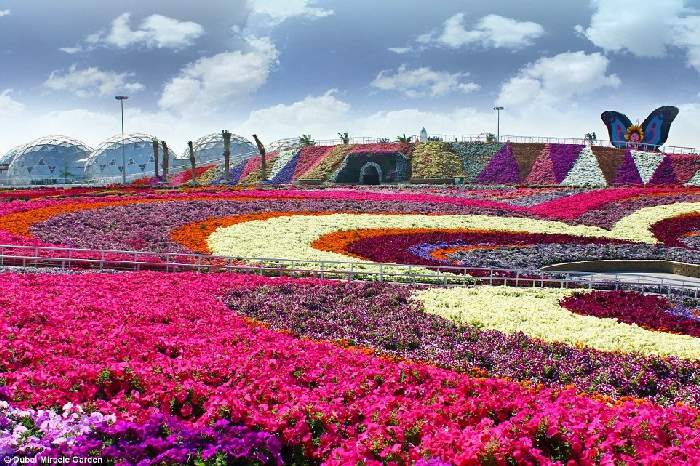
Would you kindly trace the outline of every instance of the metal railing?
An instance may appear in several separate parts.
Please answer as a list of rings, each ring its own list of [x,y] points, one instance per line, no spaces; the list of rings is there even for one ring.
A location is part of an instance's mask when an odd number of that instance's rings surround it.
[[[585,272],[556,272],[477,267],[433,266],[369,262],[230,257],[190,253],[158,252],[10,245],[0,245],[0,266],[44,267],[65,269],[122,270],[147,270],[167,272],[193,271],[200,272],[233,272],[275,277],[313,277],[326,279],[363,280],[397,283],[463,286],[486,285],[506,285],[524,287],[611,289],[621,289],[668,294],[679,293],[700,298],[700,283],[677,279],[669,280],[662,278],[654,279],[644,275],[606,273],[604,278]]]
[[[535,136],[501,135],[500,142],[523,143],[562,144],[592,145],[598,147],[615,147],[609,140],[589,140],[585,138],[570,138]],[[628,148],[643,151],[660,151],[669,154],[700,154],[699,148],[667,145],[662,146],[638,143],[618,142]],[[427,138],[448,142],[489,142],[491,137],[483,133],[476,135],[430,134]],[[396,142],[396,138],[368,137],[350,137],[349,144],[368,144],[392,142]],[[322,146],[343,144],[341,139],[314,140],[315,145]],[[419,140],[419,135],[409,135],[410,139],[413,143]]]

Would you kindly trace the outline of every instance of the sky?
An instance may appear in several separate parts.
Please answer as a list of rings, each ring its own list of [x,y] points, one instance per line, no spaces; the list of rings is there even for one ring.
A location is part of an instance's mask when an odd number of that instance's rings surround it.
[[[600,139],[608,138],[599,113],[615,109],[640,122],[658,105],[676,105],[680,110],[667,144],[700,148],[700,0],[490,0],[438,0],[200,0],[191,3],[162,0],[61,0],[0,0],[0,152],[49,134],[63,134],[94,146],[121,131],[118,95],[130,96],[125,105],[125,131],[153,134],[181,151],[187,141],[224,128],[248,138],[255,132],[264,142],[308,133],[317,140],[334,138],[346,130],[351,136],[388,137],[417,134],[423,126],[429,133],[463,136],[497,131],[495,106],[501,106],[501,134],[578,138],[594,130]]]

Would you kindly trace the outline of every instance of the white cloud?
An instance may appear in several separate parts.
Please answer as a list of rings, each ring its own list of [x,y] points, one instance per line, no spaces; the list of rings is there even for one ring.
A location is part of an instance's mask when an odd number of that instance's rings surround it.
[[[277,61],[278,52],[274,44],[267,38],[248,37],[247,41],[248,51],[223,52],[209,57],[203,57],[196,61],[185,66],[178,75],[171,79],[165,86],[159,102],[160,108],[178,111],[202,109],[210,110],[227,103],[246,97],[258,89],[266,82],[272,67]]]
[[[128,80],[134,73],[120,73],[109,71],[103,71],[96,67],[91,67],[83,69],[77,69],[76,65],[72,65],[67,72],[59,71],[53,71],[44,83],[46,88],[56,91],[66,91],[81,97],[104,96],[113,94],[119,91],[125,91],[131,93],[141,91],[144,87],[141,83]]]
[[[281,104],[258,110],[252,111],[247,119],[241,126],[245,132],[272,135],[276,138],[279,137],[294,136],[302,133],[321,134],[325,136],[343,130],[351,105],[337,98],[335,89],[332,89],[319,96],[308,96],[302,100],[288,105]]]
[[[700,72],[700,16],[688,16],[690,17],[680,18],[677,22],[674,29],[674,43],[675,45],[686,49],[687,59],[687,64]]]
[[[82,49],[81,47],[61,47],[63,48],[59,48],[59,50],[67,54],[71,54],[69,55],[75,54],[83,50]]]
[[[86,38],[86,42],[95,45],[102,44],[119,48],[126,48],[131,46],[140,45],[151,48],[163,48],[180,49],[193,44],[195,40],[204,34],[204,29],[200,24],[189,21],[183,21],[157,14],[147,16],[135,30],[131,28],[131,13],[124,13],[113,20],[109,31],[92,34]]]
[[[440,32],[425,34],[418,37],[418,42],[425,44],[436,44],[456,48],[474,44],[487,48],[495,48],[518,49],[531,45],[535,39],[541,37],[544,33],[543,27],[538,23],[526,21],[521,21],[497,15],[488,15],[480,19],[476,24],[473,29],[467,30],[464,24],[465,17],[464,13],[458,13],[446,20]]]
[[[0,17],[2,17],[7,16],[11,14],[11,10],[7,9],[3,9],[5,10],[0,10]]]
[[[388,71],[381,71],[370,85],[378,89],[397,91],[409,97],[419,97],[429,95],[434,97],[442,96],[455,91],[466,93],[473,92],[481,87],[476,83],[464,81],[467,74],[463,73],[452,73],[435,71],[428,67],[422,67],[409,70],[406,65],[401,65],[395,73]]]
[[[558,106],[568,104],[573,97],[585,95],[606,87],[616,88],[622,83],[616,74],[607,74],[609,60],[599,53],[587,54],[583,51],[562,53],[552,57],[539,58],[536,62],[528,64],[502,86],[497,103],[507,107],[532,107],[533,105]]]
[[[271,24],[278,24],[290,18],[294,17],[317,18],[326,17],[334,14],[333,10],[324,9],[319,7],[311,6],[312,4],[317,3],[313,0],[249,0],[249,5],[253,14],[264,15]]]
[[[689,15],[690,9],[686,7],[684,0],[590,0],[594,10],[589,27],[577,26],[576,30],[597,46],[609,52],[629,52],[638,57],[659,58],[667,55],[669,48],[675,47],[686,51],[688,64],[700,72],[700,35],[698,31],[700,24],[700,16]]]
[[[391,47],[387,49],[392,52],[400,55],[409,53],[412,50],[411,47]]]
[[[0,117],[4,117],[11,116],[15,115],[21,112],[24,108],[23,104],[13,99],[10,94],[13,92],[13,89],[6,89],[0,93]]]

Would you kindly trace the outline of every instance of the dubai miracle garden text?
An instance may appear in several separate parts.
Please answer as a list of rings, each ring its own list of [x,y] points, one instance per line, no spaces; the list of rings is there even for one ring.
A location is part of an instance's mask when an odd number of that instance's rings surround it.
[[[57,457],[53,458],[47,457],[36,458],[20,457],[4,457],[4,464],[102,464],[104,459],[97,457],[64,456],[66,457]]]

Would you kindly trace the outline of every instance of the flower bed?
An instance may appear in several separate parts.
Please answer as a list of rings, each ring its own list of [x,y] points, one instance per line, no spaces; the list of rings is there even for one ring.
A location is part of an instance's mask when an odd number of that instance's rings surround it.
[[[411,166],[412,164],[412,177],[416,179],[439,179],[452,178],[458,176],[462,176],[461,162],[457,155],[449,151],[447,143],[430,141],[432,142],[418,143],[412,155]]]
[[[577,314],[616,319],[625,323],[638,325],[642,328],[696,337],[700,336],[700,323],[696,318],[684,317],[695,313],[691,310],[680,308],[662,297],[657,295],[646,295],[629,292],[596,292],[585,294],[576,294],[565,299],[560,303],[563,307]]]
[[[340,145],[332,147],[327,151],[323,151],[322,157],[308,170],[304,172],[298,179],[301,180],[318,180],[327,181],[331,179],[342,163],[348,153],[353,149],[353,145],[348,144],[346,145]]]
[[[347,345],[370,347],[387,355],[431,362],[445,368],[476,374],[504,377],[554,386],[574,385],[583,391],[618,397],[629,396],[648,398],[666,404],[678,401],[700,405],[700,391],[697,386],[700,375],[700,365],[696,362],[600,351],[558,343],[548,343],[531,338],[522,333],[506,333],[484,329],[475,324],[458,325],[448,320],[425,313],[420,302],[411,299],[411,288],[393,285],[338,283],[312,287],[287,284],[234,290],[228,297],[228,305],[233,311],[266,323],[281,331],[289,331],[299,337],[337,341]],[[593,297],[602,303],[651,304],[680,314],[680,307],[661,298],[632,295],[633,299],[624,301],[629,295],[617,293],[578,294],[576,299]],[[635,379],[630,379],[629,374],[636,374]]]
[[[684,405],[662,407],[642,400],[610,400],[577,394],[574,389],[529,387],[507,380],[474,377],[422,363],[382,358],[365,348],[346,348],[330,343],[302,339],[251,323],[226,307],[220,297],[239,288],[292,284],[299,282],[232,275],[137,273],[111,274],[52,275],[48,276],[0,274],[0,283],[7,292],[2,295],[0,345],[5,383],[11,401],[23,407],[67,402],[89,404],[104,413],[116,412],[119,419],[131,422],[131,437],[125,437],[115,427],[102,432],[116,441],[111,452],[139,453],[148,430],[154,411],[177,416],[181,421],[203,426],[224,418],[232,424],[214,424],[214,430],[234,424],[273,434],[290,451],[304,458],[333,465],[381,462],[436,464],[483,463],[611,462],[694,463],[700,458],[698,410]],[[263,433],[257,438],[275,459],[275,440]],[[189,426],[173,422],[169,428],[190,440]],[[226,452],[222,437],[207,434],[216,451]],[[309,281],[310,291],[326,282]],[[43,337],[28,345],[27,340],[38,333]],[[161,437],[157,448],[169,448]]]
[[[308,146],[300,149],[299,158],[294,172],[293,179],[297,179],[302,178],[304,174],[316,166],[334,146]]]
[[[474,182],[479,174],[480,174],[491,159],[501,148],[503,144],[497,143],[469,142],[461,142],[457,143],[448,143],[451,150],[458,156],[461,161],[464,174],[466,178],[467,182]]]

